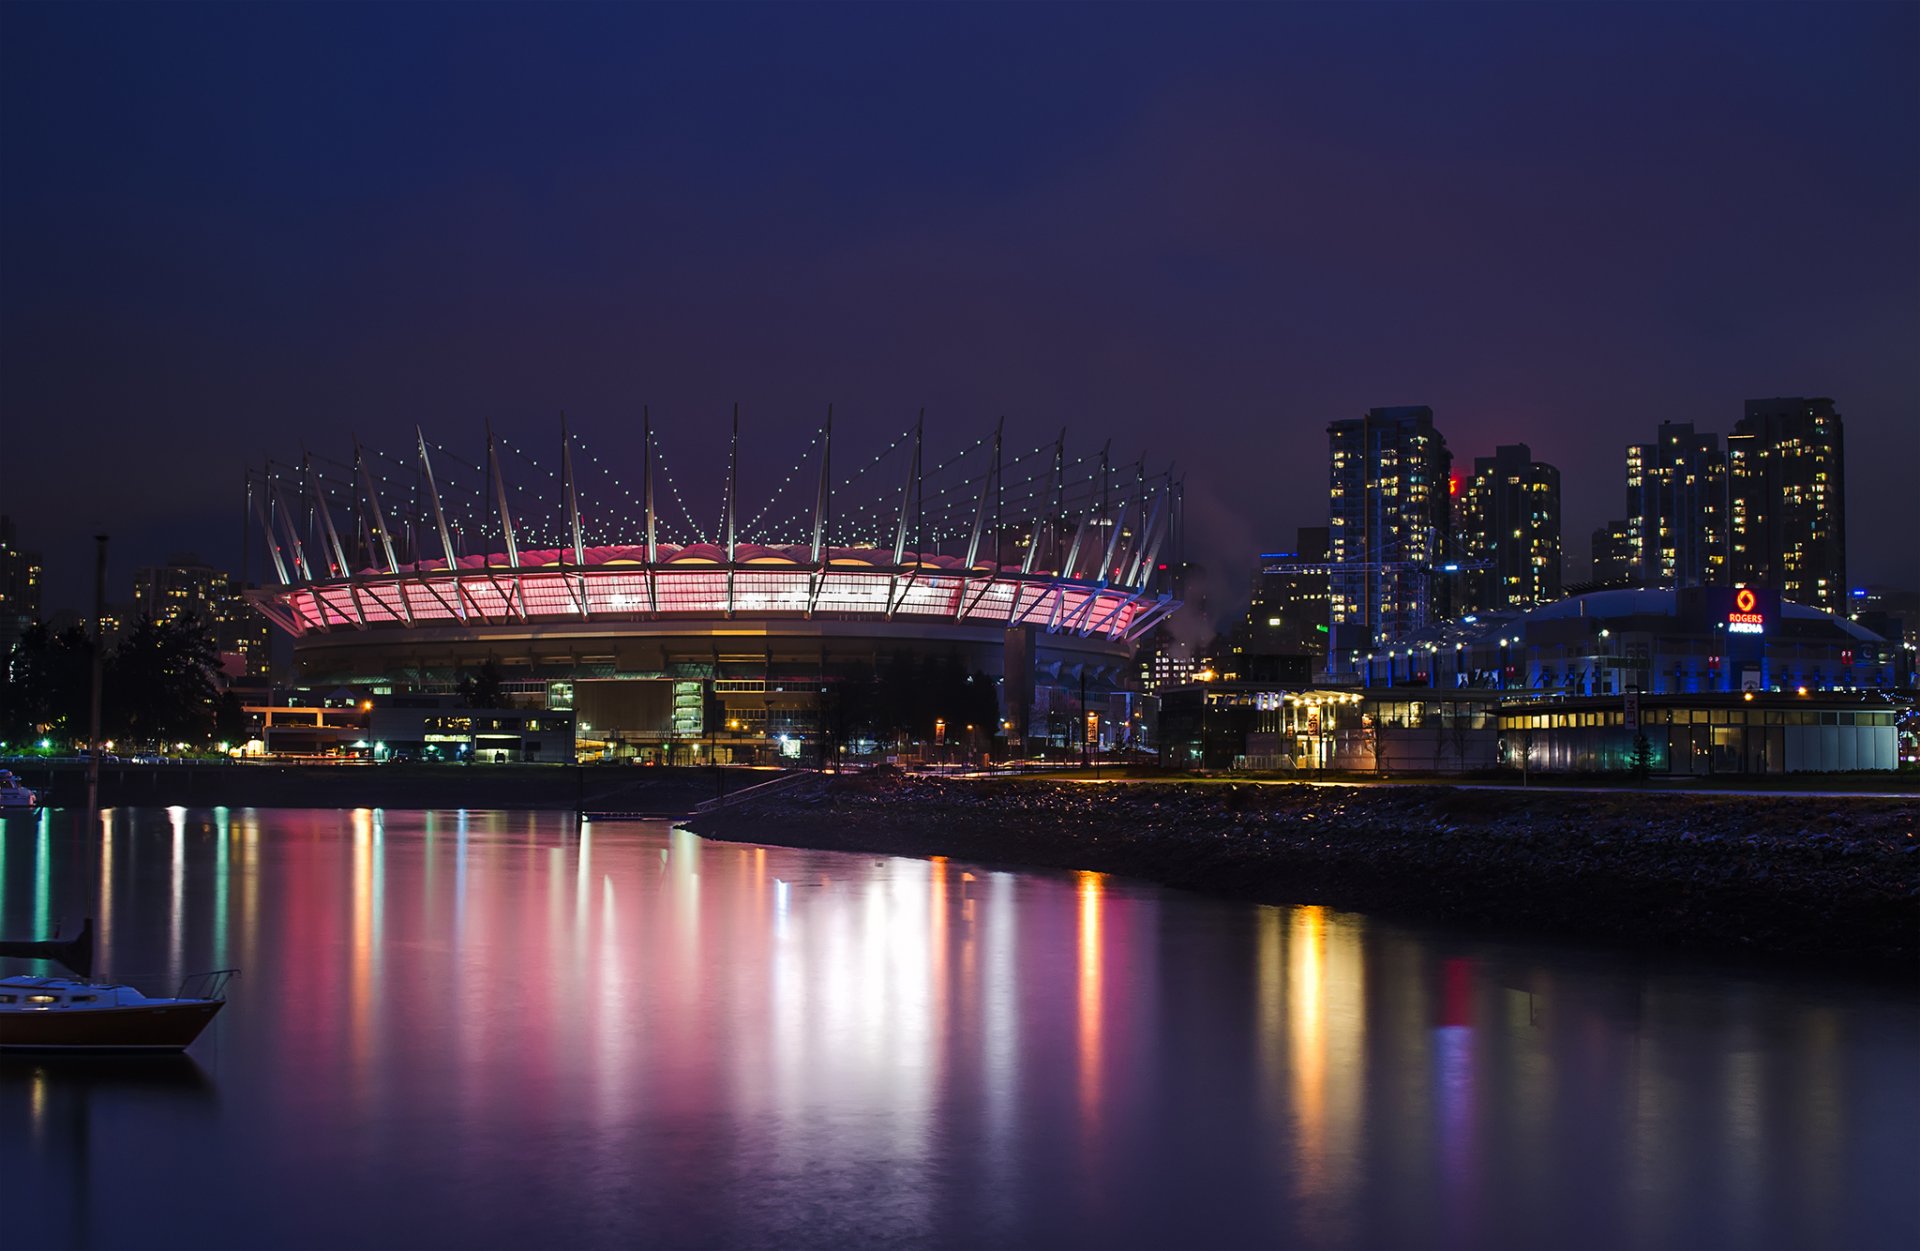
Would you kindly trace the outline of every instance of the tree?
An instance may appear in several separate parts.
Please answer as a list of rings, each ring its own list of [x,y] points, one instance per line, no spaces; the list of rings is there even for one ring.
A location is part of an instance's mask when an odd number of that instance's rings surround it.
[[[875,724],[893,744],[912,739],[917,721],[917,704],[922,697],[920,678],[913,656],[904,650],[895,650],[878,676],[874,713]]]
[[[506,706],[503,674],[496,662],[490,657],[476,670],[463,674],[459,682],[458,690],[468,708],[479,709],[500,708]]]
[[[1630,770],[1637,783],[1644,784],[1651,772],[1652,756],[1651,742],[1642,731],[1635,736],[1630,757]]]
[[[214,706],[218,693],[214,677],[219,660],[208,626],[190,613],[161,622],[144,615],[107,660],[104,677],[103,728],[113,737],[158,744],[181,742],[203,744],[211,740],[214,727]]]
[[[213,735],[217,740],[233,744],[241,743],[248,738],[251,727],[243,705],[234,691],[228,690],[221,693],[214,706],[214,722]]]
[[[77,625],[53,635],[44,624],[35,622],[0,662],[0,739],[23,741],[43,736],[63,739],[86,733],[90,699],[92,646],[86,631]]]
[[[871,729],[878,700],[878,685],[871,670],[862,670],[828,681],[822,686],[819,705],[823,752],[823,762],[830,760],[837,768],[846,745]]]

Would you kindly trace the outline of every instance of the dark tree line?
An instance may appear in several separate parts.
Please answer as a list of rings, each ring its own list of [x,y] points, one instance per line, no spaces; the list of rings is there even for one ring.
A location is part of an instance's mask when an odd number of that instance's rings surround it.
[[[217,685],[218,656],[207,624],[189,615],[162,622],[144,616],[106,657],[103,676],[102,735],[107,739],[147,744],[189,743],[200,747],[219,739],[239,739],[245,732],[245,717],[237,698]],[[29,628],[0,662],[0,738],[13,743],[46,737],[63,743],[84,740],[88,732],[93,647],[84,628],[76,626],[54,633],[38,622]]]
[[[981,672],[968,672],[956,651],[935,657],[924,657],[898,651],[876,669],[869,666],[828,680],[821,690],[819,727],[829,755],[836,758],[849,742],[864,738],[890,745],[935,741],[937,722],[945,722],[946,742],[961,743],[968,725],[989,740],[999,731],[999,697],[995,680]]]

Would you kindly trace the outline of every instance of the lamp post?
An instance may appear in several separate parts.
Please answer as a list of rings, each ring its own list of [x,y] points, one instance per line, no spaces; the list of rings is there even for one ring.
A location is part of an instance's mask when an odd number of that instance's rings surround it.
[[[102,694],[105,642],[104,638],[105,586],[108,534],[97,534],[96,539],[96,582],[89,713],[89,753],[87,769],[87,805],[90,812],[98,812]]]

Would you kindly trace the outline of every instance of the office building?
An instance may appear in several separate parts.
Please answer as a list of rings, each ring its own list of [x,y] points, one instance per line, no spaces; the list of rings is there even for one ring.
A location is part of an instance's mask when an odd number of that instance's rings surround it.
[[[1247,612],[1233,632],[1223,661],[1227,671],[1236,677],[1246,672],[1249,657],[1311,657],[1314,667],[1324,667],[1329,635],[1328,527],[1302,527],[1293,549],[1261,553],[1253,579]]]
[[[1511,608],[1525,608],[1559,598],[1562,576],[1560,472],[1554,466],[1535,461],[1527,444],[1497,446],[1494,456],[1476,458],[1473,471],[1457,495],[1457,549],[1460,554],[1462,597],[1455,611],[1476,613]]]
[[[1354,657],[1408,637],[1446,610],[1444,589],[1435,577],[1436,566],[1444,563],[1451,546],[1450,453],[1428,407],[1375,408],[1361,417],[1330,424],[1329,599],[1330,655],[1335,673],[1350,671]]]
[[[1729,511],[1730,579],[1734,585],[1777,590],[1784,598],[1838,612],[1847,611],[1842,421],[1830,399],[1794,397],[1746,400],[1744,415],[1727,441]]]

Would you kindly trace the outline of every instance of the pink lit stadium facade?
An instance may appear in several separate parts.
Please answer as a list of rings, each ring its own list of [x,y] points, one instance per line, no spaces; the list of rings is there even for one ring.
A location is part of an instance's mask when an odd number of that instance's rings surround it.
[[[637,490],[565,432],[547,463],[489,433],[484,463],[467,464],[421,435],[404,458],[356,447],[352,463],[270,464],[249,481],[250,506],[272,563],[255,605],[293,639],[297,679],[307,688],[389,697],[450,694],[484,671],[516,707],[571,710],[583,755],[669,759],[765,760],[798,755],[828,734],[835,689],[889,672],[958,672],[992,686],[998,724],[935,728],[953,746],[1031,753],[1038,745],[1139,744],[1142,720],[1128,681],[1133,644],[1177,607],[1156,576],[1179,514],[1179,483],[1098,457],[1070,460],[1063,439],[1015,454],[997,431],[929,468],[920,424],[837,473],[830,417],[762,505],[741,502],[737,427],[710,533],[697,524],[647,422],[631,455]]]

